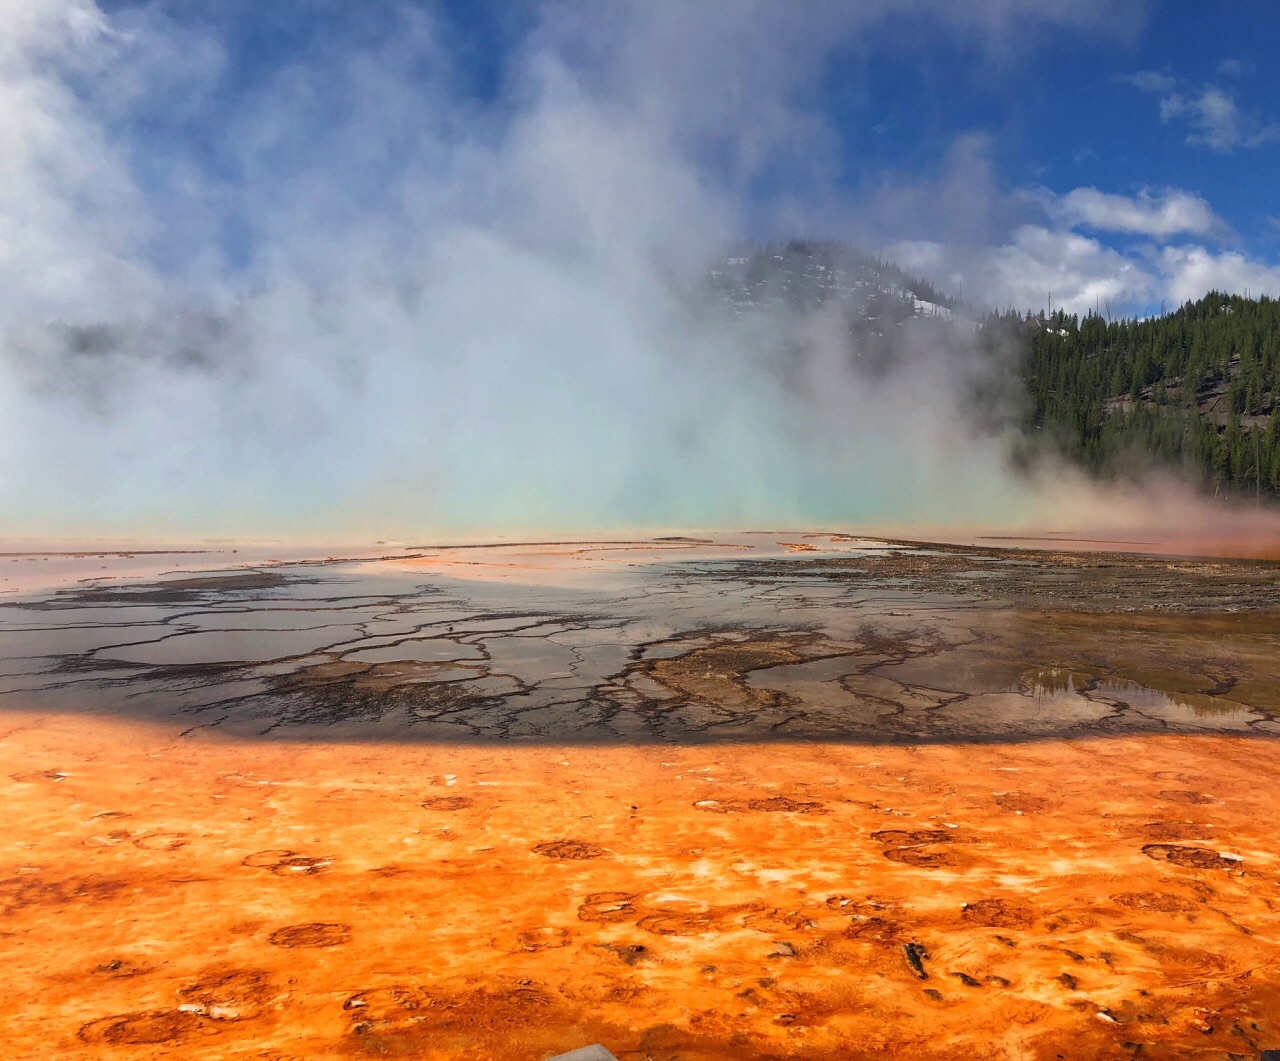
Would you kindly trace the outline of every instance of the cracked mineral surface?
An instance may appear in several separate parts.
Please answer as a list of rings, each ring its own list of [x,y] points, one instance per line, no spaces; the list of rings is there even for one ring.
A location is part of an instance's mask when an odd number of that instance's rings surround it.
[[[1,1038],[9,1056],[223,1058],[397,1057],[538,1059],[598,1040],[621,1058],[860,1058],[1250,1057],[1280,1045],[1280,878],[1274,780],[1280,768],[1280,567],[1267,562],[943,545],[773,532],[700,538],[379,548],[320,556],[259,549],[64,553],[10,555],[16,592],[0,598],[0,782],[9,818],[0,855],[0,948],[10,973]]]

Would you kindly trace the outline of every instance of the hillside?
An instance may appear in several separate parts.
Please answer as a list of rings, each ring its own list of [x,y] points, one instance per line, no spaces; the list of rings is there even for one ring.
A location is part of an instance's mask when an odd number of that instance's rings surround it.
[[[1095,315],[989,319],[985,329],[1012,330],[1018,341],[1019,371],[1029,399],[1026,414],[1027,452],[1054,446],[1103,478],[1138,472],[1155,462],[1182,467],[1218,497],[1280,496],[1280,302],[1267,298],[1255,300],[1213,292],[1164,316],[1139,320],[1107,321]]]
[[[1099,316],[993,314],[980,321],[980,313],[894,265],[834,241],[795,241],[751,248],[720,260],[709,272],[712,289],[740,320],[781,310],[799,314],[830,310],[843,316],[854,364],[875,370],[911,354],[912,345],[899,341],[909,325],[950,324],[977,330],[977,345],[991,354],[992,375],[984,384],[992,409],[977,411],[986,424],[1014,390],[1023,391],[1018,457],[1026,462],[1048,452],[1060,453],[1102,478],[1143,474],[1154,465],[1173,466],[1199,482],[1207,493],[1230,498],[1280,497],[1280,301],[1256,300],[1214,292],[1160,317],[1109,321]]]
[[[825,319],[827,336],[833,324],[848,336],[849,367],[862,374],[877,375],[913,355],[908,351],[932,347],[944,332],[971,338],[976,330],[978,314],[971,307],[936,290],[927,280],[914,276],[893,263],[858,251],[847,244],[831,241],[801,240],[741,249],[716,261],[707,273],[711,297],[753,336],[752,342],[775,346],[783,368],[806,350],[805,322],[817,317]]]
[[[973,313],[962,303],[938,292],[927,280],[914,276],[892,263],[863,253],[846,244],[828,241],[796,241],[744,249],[715,263],[709,274],[711,287],[739,318],[761,309],[780,308],[800,312],[828,307],[843,313],[854,337],[885,336],[912,319],[969,320]]]

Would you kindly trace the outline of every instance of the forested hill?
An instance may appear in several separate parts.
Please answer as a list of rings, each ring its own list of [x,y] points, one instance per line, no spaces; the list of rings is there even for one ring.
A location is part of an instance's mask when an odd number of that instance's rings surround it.
[[[1161,317],[1109,322],[1092,314],[1082,319],[1059,312],[1051,316],[991,318],[985,329],[989,334],[1011,328],[1017,334],[1021,374],[1030,400],[1025,425],[1031,452],[1046,446],[1058,448],[1103,478],[1147,468],[1153,460],[1179,466],[1198,478],[1209,492],[1228,497],[1280,496],[1280,300],[1253,300],[1214,292]]]
[[[972,312],[963,303],[936,290],[928,280],[914,275],[891,262],[862,252],[848,244],[833,241],[799,240],[744,248],[716,262],[708,276],[712,287],[739,316],[763,307],[781,306],[800,311],[833,304],[846,311],[855,331],[868,322],[880,321],[883,326],[897,326],[912,318],[930,317],[947,319]]]
[[[1208,494],[1229,498],[1280,497],[1280,300],[1248,299],[1215,292],[1160,317],[1108,321],[1101,316],[992,314],[982,321],[980,312],[891,263],[839,242],[800,240],[745,248],[714,263],[708,276],[717,298],[739,318],[782,309],[802,315],[819,309],[844,316],[855,366],[874,373],[911,354],[907,331],[931,327],[966,346],[978,331],[979,344],[999,353],[990,364],[998,368],[978,404],[985,414],[1003,407],[1013,384],[1025,391],[1018,456],[1030,460],[1046,452],[1062,453],[1101,478],[1144,474],[1155,464],[1172,465],[1200,483]],[[1017,381],[1010,379],[1005,353],[1015,350]]]

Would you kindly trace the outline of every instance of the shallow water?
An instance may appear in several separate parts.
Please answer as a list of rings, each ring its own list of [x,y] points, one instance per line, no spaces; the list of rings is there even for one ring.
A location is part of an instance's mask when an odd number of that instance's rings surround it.
[[[1037,709],[1050,709],[1082,699],[1111,706],[1114,710],[1175,725],[1216,730],[1249,731],[1252,726],[1270,721],[1271,716],[1268,712],[1251,710],[1238,702],[1205,696],[1191,697],[1148,687],[1137,682],[1119,678],[1102,679],[1057,668],[1042,668],[1025,675],[1020,690],[1035,700]]]
[[[940,549],[775,536],[774,540],[555,547],[497,547],[404,559],[282,564],[145,583],[82,585],[0,607],[0,663],[11,676],[0,689],[0,705],[124,712],[241,732],[361,734],[414,738],[673,741],[808,739],[878,741],[1013,739],[1176,731],[1275,732],[1280,649],[1269,617],[1155,614],[1131,619],[1030,609],[991,597],[985,586],[1019,564],[1051,603],[1059,585],[1078,581],[1078,564],[1063,571],[1025,557],[966,556]],[[1086,572],[1088,580],[1123,587],[1127,569],[1114,563]],[[1138,594],[1159,580],[1147,561],[1133,562]],[[797,557],[787,551],[798,544],[815,546]]]

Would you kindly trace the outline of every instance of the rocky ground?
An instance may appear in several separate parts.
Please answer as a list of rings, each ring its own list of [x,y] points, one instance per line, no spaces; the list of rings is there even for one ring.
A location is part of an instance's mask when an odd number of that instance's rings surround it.
[[[263,562],[148,581],[95,580],[10,600],[0,611],[0,776],[13,838],[0,852],[1,948],[12,974],[3,1038],[12,1056],[272,1058],[367,1056],[538,1058],[599,1040],[621,1058],[862,1057],[1249,1057],[1280,1044],[1280,872],[1271,781],[1280,766],[1280,631],[1273,608],[1280,569],[1267,564],[1022,551],[776,534],[727,538],[466,548],[422,546],[363,560]]]

